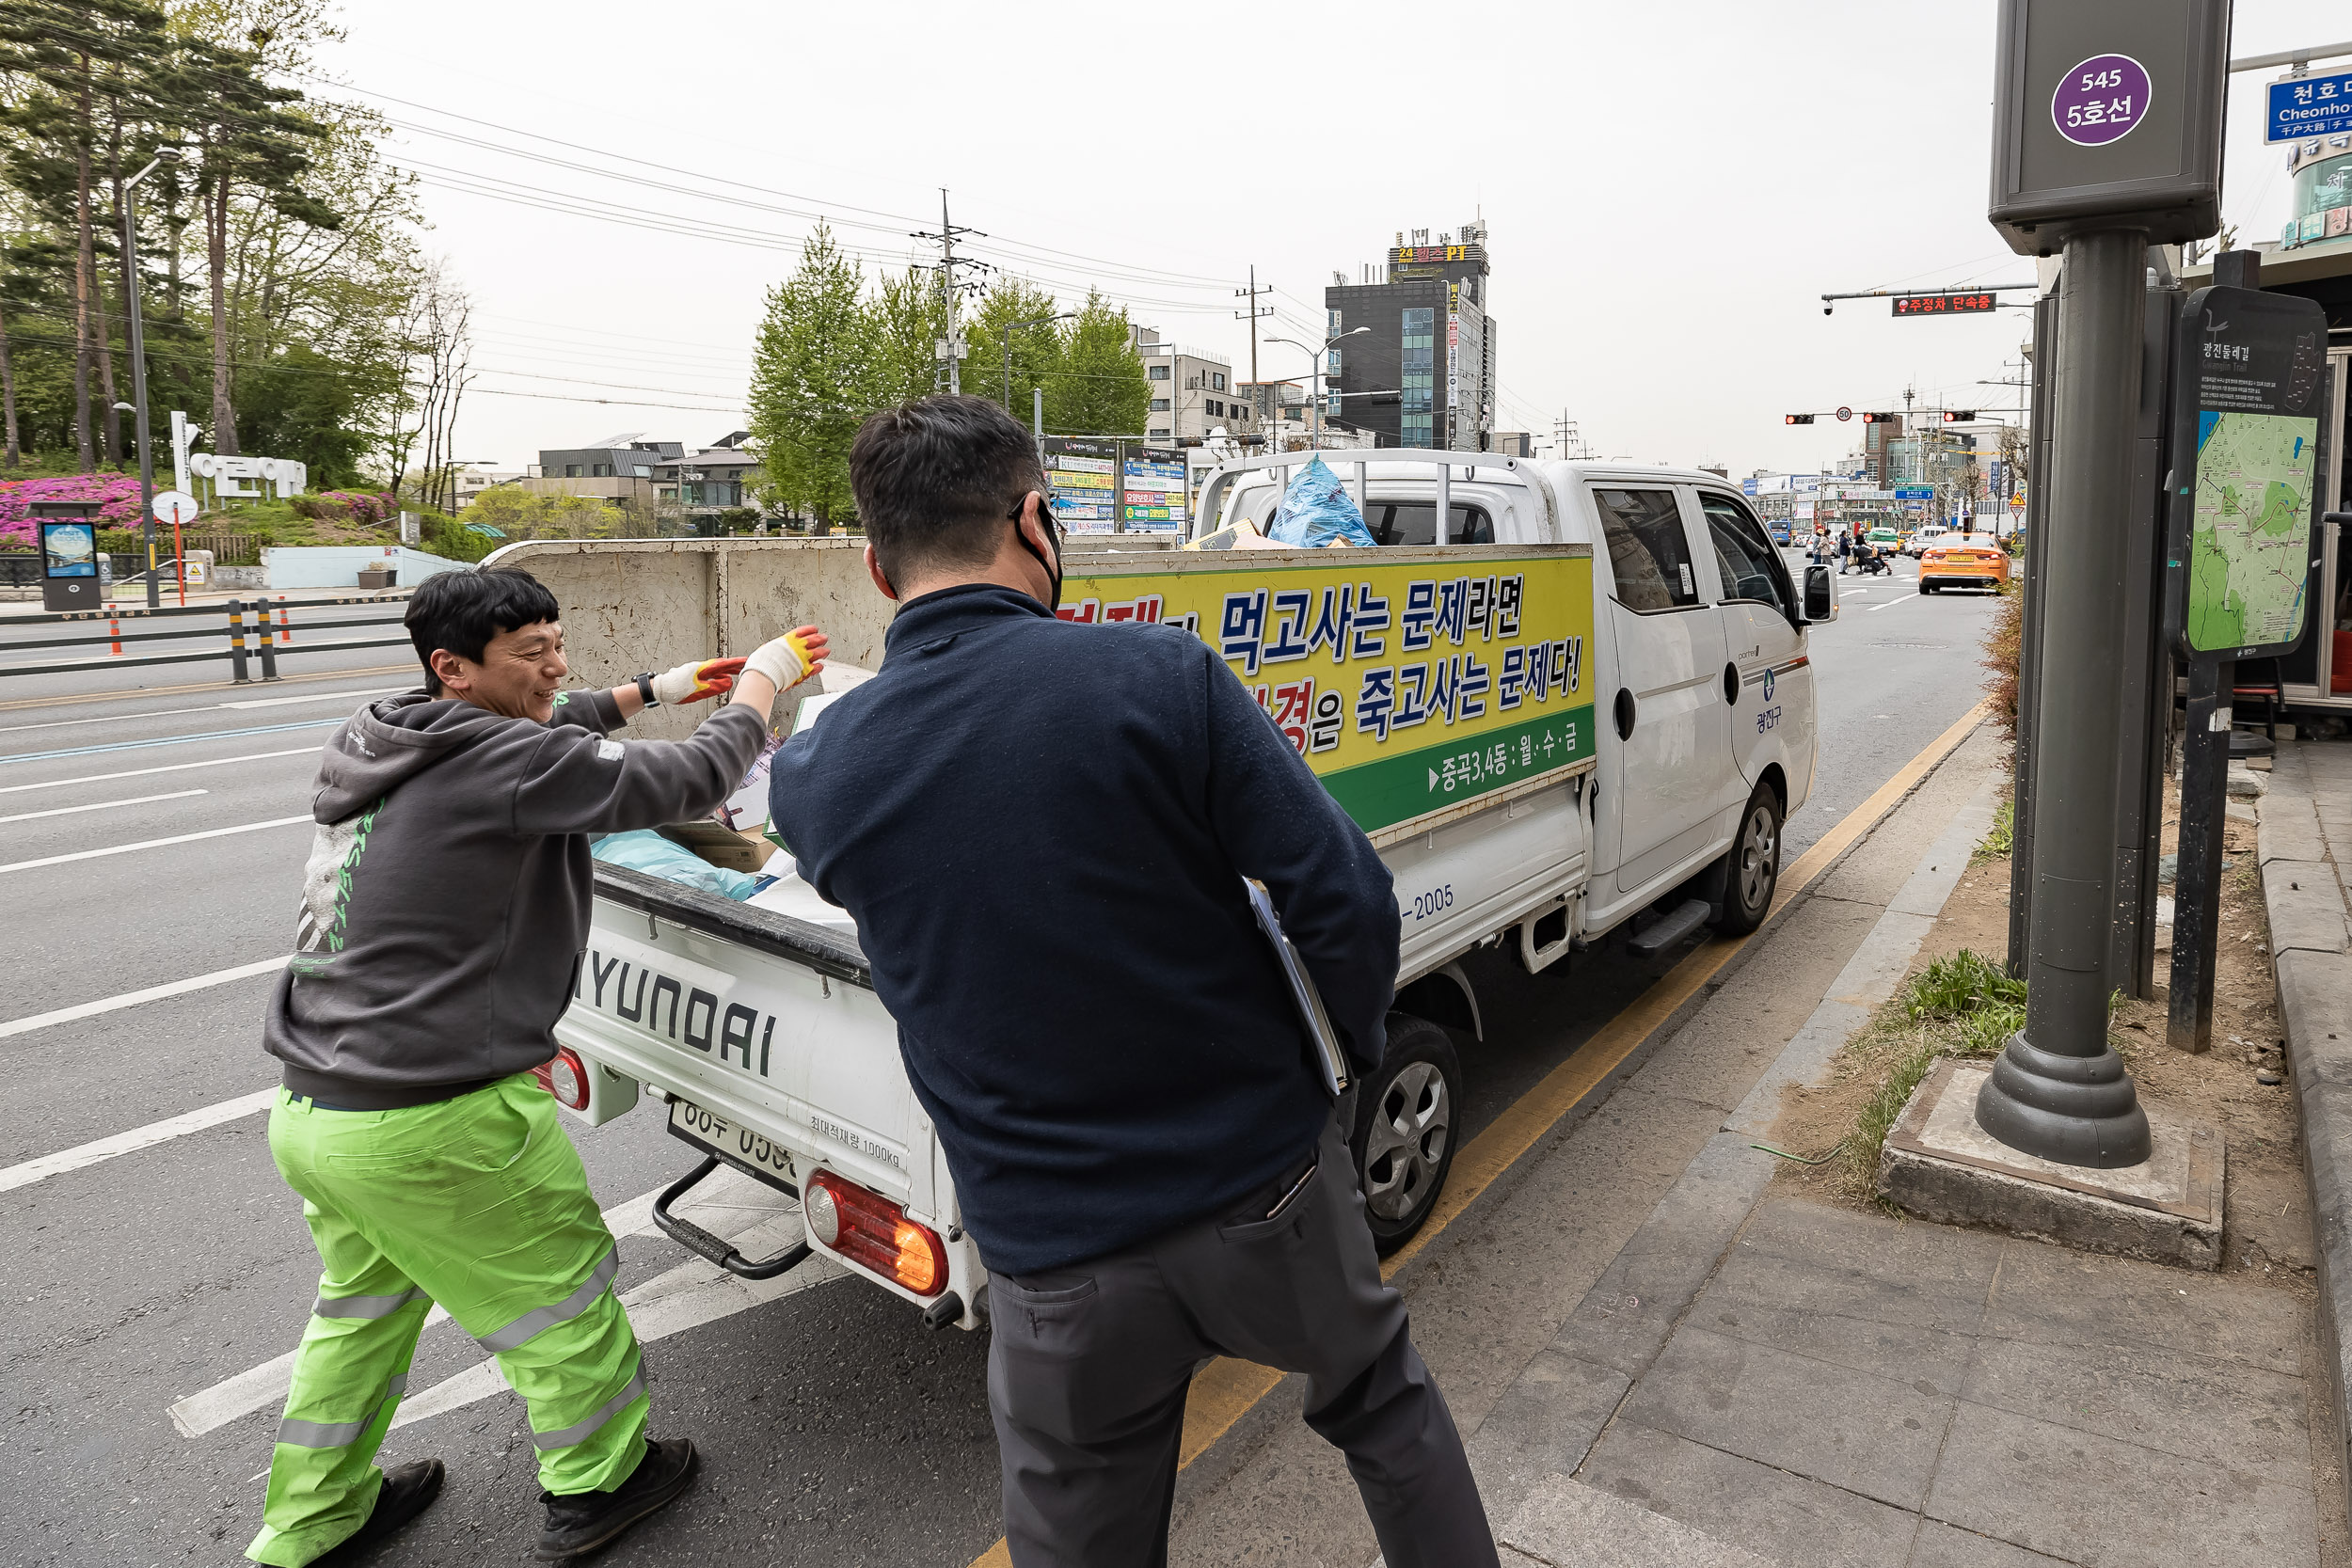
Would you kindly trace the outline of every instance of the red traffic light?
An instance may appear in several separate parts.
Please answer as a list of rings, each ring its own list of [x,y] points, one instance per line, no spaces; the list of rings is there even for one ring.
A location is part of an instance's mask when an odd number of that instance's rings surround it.
[[[1978,417],[1975,410],[1945,410],[1942,416],[1944,422],[1974,422]]]
[[[1785,424],[1789,425],[1811,425],[1816,421],[1813,414],[1790,414],[1785,415]]]
[[[1865,423],[1893,422],[1899,416],[1891,412],[1866,412],[1860,416]]]

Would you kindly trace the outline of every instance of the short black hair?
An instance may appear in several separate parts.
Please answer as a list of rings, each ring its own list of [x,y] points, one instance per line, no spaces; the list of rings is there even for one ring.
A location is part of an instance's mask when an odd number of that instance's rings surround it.
[[[518,567],[449,569],[425,579],[412,594],[403,620],[424,669],[427,692],[438,696],[442,687],[431,665],[433,652],[445,649],[478,663],[488,642],[501,633],[533,624],[559,620],[561,611],[556,596],[541,582]]]
[[[1031,433],[994,402],[974,396],[934,395],[874,413],[858,429],[849,465],[858,515],[885,576],[897,582],[923,567],[982,566],[994,558],[1003,528],[1028,492],[1048,489]]]

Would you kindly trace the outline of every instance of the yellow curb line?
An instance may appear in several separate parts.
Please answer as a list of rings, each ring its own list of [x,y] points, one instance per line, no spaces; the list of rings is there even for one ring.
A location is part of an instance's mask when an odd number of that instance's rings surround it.
[[[1751,939],[1716,937],[1687,956],[1457,1152],[1440,1199],[1412,1241],[1383,1262],[1383,1278],[1392,1276],[1574,1109],[1685,1003],[1706,986]],[[1783,905],[1804,891],[1961,744],[1990,712],[1989,699],[1973,707],[1806,851],[1782,877],[1777,892]],[[1189,1465],[1273,1389],[1285,1374],[1255,1364],[1220,1356],[1197,1374],[1188,1390],[1179,1469]],[[1008,1544],[1001,1538],[969,1568],[1012,1568]]]

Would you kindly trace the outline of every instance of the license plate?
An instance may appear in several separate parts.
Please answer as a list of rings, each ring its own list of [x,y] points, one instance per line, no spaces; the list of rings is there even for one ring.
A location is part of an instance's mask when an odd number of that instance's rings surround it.
[[[669,1129],[673,1135],[716,1155],[745,1173],[797,1196],[789,1153],[766,1137],[683,1099],[675,1099],[670,1105]]]

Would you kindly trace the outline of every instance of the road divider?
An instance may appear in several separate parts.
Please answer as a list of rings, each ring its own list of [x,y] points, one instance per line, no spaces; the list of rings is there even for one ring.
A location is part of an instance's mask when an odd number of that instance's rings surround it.
[[[210,792],[200,787],[185,790],[51,809],[0,816],[0,824],[5,824],[129,806],[205,795]]]
[[[233,835],[313,821],[312,816],[305,814],[252,823],[40,858],[0,865],[0,875],[52,865],[136,852],[185,843]]]
[[[306,746],[267,752],[150,768],[0,787],[0,794],[63,787],[184,770],[299,755],[315,756],[319,754],[318,748]]]
[[[79,1004],[48,1012],[0,1022],[0,1039],[213,987],[281,969],[290,961],[291,954]]]
[[[308,641],[294,650],[291,610],[340,606],[396,606],[409,595],[402,594],[295,601],[259,599],[250,604],[256,619],[247,628],[246,601],[232,597],[223,605],[143,609],[123,607],[11,617],[11,625],[40,626],[107,620],[110,630],[96,635],[46,637],[0,643],[0,652],[45,651],[64,647],[109,644],[110,656],[43,663],[0,664],[0,677],[134,668],[228,659],[234,683],[248,681],[248,629],[264,681],[278,679],[277,659],[283,655],[405,646],[407,639],[374,637],[360,641]],[[225,645],[201,651],[122,657],[122,642],[176,641],[224,637]],[[403,625],[403,614],[300,624],[299,629],[311,632]],[[217,625],[191,625],[184,629],[122,632],[120,622],[224,617]]]

